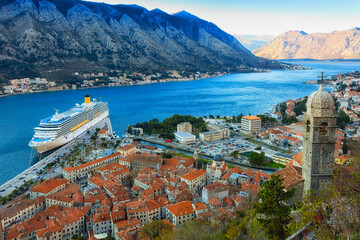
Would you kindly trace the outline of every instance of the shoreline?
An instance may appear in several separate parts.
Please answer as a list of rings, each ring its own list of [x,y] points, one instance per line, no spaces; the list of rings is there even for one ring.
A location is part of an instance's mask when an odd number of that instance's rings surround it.
[[[140,83],[132,84],[128,84],[109,86],[110,85],[102,86],[94,86],[83,88],[79,88],[73,89],[69,88],[69,89],[49,90],[43,90],[31,92],[26,92],[10,94],[4,94],[0,95],[0,98],[2,98],[20,95],[35,94],[39,93],[54,92],[68,91],[75,90],[84,90],[88,89],[105,88],[120,87],[139,86],[151,84],[165,83],[178,82],[194,81],[201,80],[229,75],[232,73],[228,73],[226,74],[221,74],[214,76],[200,78],[194,79],[177,79],[175,80],[165,81],[165,79],[161,80],[156,80],[156,81]]]
[[[232,74],[251,73],[265,73],[280,69],[259,69],[261,70],[259,71],[255,71],[255,70],[247,72],[230,73],[226,73],[224,72],[217,75],[192,79],[185,79],[183,78],[171,80],[166,79],[162,79],[149,82],[138,83],[134,84],[128,84],[109,86],[110,85],[102,86],[91,86],[89,87],[72,89],[72,88],[67,89],[49,90],[42,90],[31,92],[25,92],[9,94],[4,94],[0,95],[0,98],[13,96],[20,95],[39,93],[50,92],[55,92],[73,90],[80,90],[97,88],[116,87],[137,86],[145,85],[150,84],[162,83],[177,82],[194,81],[206,79],[219,77],[228,75]],[[310,68],[301,66],[301,68],[299,69],[295,67],[292,69],[281,69],[280,70],[285,71],[302,71],[312,69]],[[292,65],[296,66],[298,65],[294,64]],[[87,79],[82,79],[85,80]]]

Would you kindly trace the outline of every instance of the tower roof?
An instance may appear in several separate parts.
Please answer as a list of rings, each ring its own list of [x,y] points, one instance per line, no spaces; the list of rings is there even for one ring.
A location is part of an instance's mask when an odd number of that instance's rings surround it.
[[[334,101],[332,97],[329,93],[324,90],[323,85],[320,85],[320,87],[318,91],[312,93],[308,99],[306,105],[307,110],[307,114],[310,114],[311,116],[318,117],[333,116],[334,112],[333,111],[334,105]]]
[[[307,108],[327,109],[333,109],[334,105],[334,102],[332,96],[324,89],[322,84],[321,83],[319,90],[311,94],[307,101]]]

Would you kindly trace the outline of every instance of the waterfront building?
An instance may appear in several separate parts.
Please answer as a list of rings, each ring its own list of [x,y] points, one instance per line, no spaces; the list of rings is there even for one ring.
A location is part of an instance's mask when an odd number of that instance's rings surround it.
[[[221,140],[221,135],[219,131],[208,131],[210,132],[205,132],[199,133],[199,139],[204,142],[213,142]]]
[[[186,132],[176,132],[175,134],[174,132],[175,138],[176,140],[182,144],[188,144],[195,143],[196,141],[196,136],[190,133]]]
[[[229,196],[229,187],[226,185],[219,182],[216,182],[209,185],[206,185],[202,190],[202,201],[207,204],[209,204],[209,199],[214,198],[216,198],[222,201],[222,199]]]
[[[242,131],[247,134],[255,134],[260,132],[261,130],[261,121],[260,117],[253,116],[249,115],[250,116],[246,116],[242,117],[241,124],[241,131]]]
[[[166,218],[173,224],[177,227],[178,226],[186,222],[193,220],[195,216],[194,209],[190,201],[185,201],[170,205],[166,207]]]
[[[192,132],[192,124],[188,122],[183,122],[179,124],[177,124],[177,132],[186,132],[191,134]]]
[[[63,190],[64,189],[68,186],[70,185],[70,184],[69,180],[65,179],[49,179],[41,183],[32,189],[30,191],[30,198],[33,199],[37,198],[41,196],[48,196],[48,195],[56,193]]]
[[[99,167],[115,162],[119,160],[121,156],[121,153],[117,153],[110,155],[90,162],[74,167],[68,167],[63,169],[63,174],[64,178],[68,179],[72,184],[81,178],[88,178],[87,173],[94,170]]]
[[[304,194],[311,189],[317,193],[326,185],[331,183],[333,174],[334,164],[334,154],[336,125],[336,117],[334,113],[334,102],[332,96],[324,90],[323,86],[321,85],[318,91],[311,94],[307,101],[306,106],[307,110],[305,116],[303,152],[303,158],[302,175],[305,181],[304,186]]]
[[[292,159],[293,161],[292,157],[284,154],[279,153],[276,153],[272,156],[272,160],[277,163],[285,165],[289,163]]]

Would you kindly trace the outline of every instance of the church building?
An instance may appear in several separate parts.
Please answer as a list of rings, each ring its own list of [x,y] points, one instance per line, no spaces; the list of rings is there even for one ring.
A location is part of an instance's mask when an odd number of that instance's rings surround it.
[[[311,94],[306,103],[306,112],[304,118],[303,146],[302,159],[297,159],[297,161],[292,161],[283,169],[273,174],[279,174],[284,180],[283,184],[287,190],[292,188],[296,189],[294,199],[293,197],[292,202],[298,201],[311,189],[316,193],[318,193],[328,185],[332,181],[334,165],[335,161],[334,156],[336,125],[336,116],[334,113],[334,101],[331,95],[323,89],[323,85],[320,85],[319,90]]]

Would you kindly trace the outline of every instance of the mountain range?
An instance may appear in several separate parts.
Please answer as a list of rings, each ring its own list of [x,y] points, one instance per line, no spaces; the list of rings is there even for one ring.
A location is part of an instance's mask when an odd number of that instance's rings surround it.
[[[257,56],[272,59],[315,59],[319,60],[332,59],[360,59],[360,28],[353,28],[345,31],[336,31],[329,33],[316,33],[308,34],[302,31],[290,31],[280,35],[270,42],[262,47],[252,52]]]
[[[257,35],[241,34],[237,34],[233,36],[246,48],[251,51],[255,50],[263,46],[268,43],[272,40],[275,39],[276,36],[268,35]]]
[[[201,19],[185,11],[170,15],[158,9],[150,11],[137,5],[113,5],[75,0],[1,0],[0,5],[0,79],[6,79],[16,77],[32,76],[38,74],[56,76],[60,78],[70,77],[69,73],[75,71],[86,71],[100,69],[116,69],[132,71],[149,71],[169,69],[176,70],[213,71],[229,71],[233,72],[250,71],[254,68],[271,69],[282,69],[285,65],[278,62],[257,57],[244,47],[232,36],[224,32],[214,24]]]

